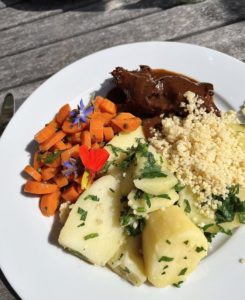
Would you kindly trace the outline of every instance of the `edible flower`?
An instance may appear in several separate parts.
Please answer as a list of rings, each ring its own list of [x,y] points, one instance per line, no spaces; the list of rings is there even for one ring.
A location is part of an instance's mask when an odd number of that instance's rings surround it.
[[[101,171],[107,161],[109,157],[109,153],[103,148],[95,149],[87,149],[89,148],[85,145],[82,145],[79,150],[79,155],[82,162],[84,166],[90,173],[94,174],[97,172]]]
[[[62,170],[63,175],[68,176],[74,174],[75,177],[79,176],[78,175],[78,169],[77,160],[73,158],[70,158],[69,160],[63,163],[63,165],[65,168],[66,169]]]
[[[103,148],[95,149],[90,149],[85,145],[84,145],[80,147],[79,151],[79,155],[82,162],[85,168],[85,170],[82,177],[81,186],[82,189],[86,189],[90,187],[94,179],[96,173],[102,170],[102,169],[106,163],[109,157],[109,153],[104,149]]]
[[[93,106],[91,106],[87,108],[85,108],[85,106],[82,99],[81,98],[80,105],[77,106],[77,109],[72,110],[70,113],[70,114],[72,118],[72,124],[74,125],[78,124],[82,122],[85,123],[88,117],[92,112],[93,110]]]

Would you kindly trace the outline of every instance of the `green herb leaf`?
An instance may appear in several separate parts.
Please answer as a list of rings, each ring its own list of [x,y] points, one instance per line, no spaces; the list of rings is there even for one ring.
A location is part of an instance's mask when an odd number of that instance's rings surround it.
[[[177,288],[180,288],[182,283],[184,282],[182,281],[177,282],[179,283],[174,283],[173,286]]]
[[[170,245],[172,243],[168,240],[166,240],[166,243]]]
[[[141,171],[141,175],[137,178],[141,179],[146,178],[152,179],[150,178],[167,177],[167,174],[163,173],[160,166],[156,165],[149,165],[151,166],[145,166]]]
[[[164,194],[156,196],[158,198],[162,198],[166,199],[171,200],[171,199],[168,194]]]
[[[78,208],[77,213],[80,214],[80,220],[85,221],[87,216],[87,211],[86,211],[83,209],[79,207]]]
[[[204,247],[196,247],[195,251],[198,253],[203,252],[201,251],[206,251]]]
[[[139,207],[135,210],[137,210],[137,212],[141,213],[145,213],[146,211],[147,210],[143,207]]]
[[[232,231],[230,230],[225,230],[221,225],[217,224],[217,226],[220,232],[230,236],[232,235]]]
[[[90,199],[90,200],[98,202],[100,199],[100,198],[95,195],[90,194],[90,195],[87,196],[83,199],[86,200]]]
[[[111,149],[113,153],[116,157],[118,157],[120,153],[126,153],[128,152],[124,150],[111,144],[107,144],[107,147],[108,145]]]
[[[188,245],[189,241],[190,240],[187,240],[183,242],[184,244]]]
[[[191,207],[188,200],[186,199],[184,199],[185,209],[183,210],[187,213],[190,213],[191,211]]]
[[[178,182],[174,187],[174,190],[179,193],[180,191],[184,189],[184,186],[180,184],[182,183]]]
[[[130,273],[130,270],[126,267],[123,269],[121,270],[125,271],[123,272]]]
[[[89,234],[85,236],[84,235],[84,240],[86,240],[98,237],[100,235],[97,233],[92,233],[90,234]]]
[[[239,222],[242,224],[245,224],[245,213],[238,213]]]
[[[50,153],[45,157],[44,162],[46,164],[50,164],[54,162],[60,155],[62,152],[63,151],[57,150],[53,151],[55,152]]]
[[[84,222],[80,224],[76,227],[82,227],[86,224]]]
[[[111,188],[108,189],[113,193],[115,193],[115,190]]]
[[[189,268],[183,268],[178,275],[178,276],[182,276],[185,275],[185,274],[188,269]]]
[[[164,256],[163,256],[157,261],[159,262],[166,261],[164,262],[169,262],[174,260],[175,259],[170,257]]]

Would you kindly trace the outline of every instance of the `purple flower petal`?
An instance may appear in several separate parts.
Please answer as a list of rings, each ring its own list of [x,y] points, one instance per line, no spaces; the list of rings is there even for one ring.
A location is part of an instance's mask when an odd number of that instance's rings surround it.
[[[70,116],[75,117],[77,115],[77,111],[76,110],[72,110],[70,113]]]
[[[84,124],[86,121],[86,117],[83,112],[80,116],[80,122],[81,120]]]
[[[87,108],[84,112],[84,114],[86,117],[93,112],[93,106],[91,106]]]
[[[80,111],[83,111],[84,107],[84,104],[82,98],[80,101]]]
[[[68,161],[67,161],[63,163],[63,167],[64,166],[67,168],[71,168],[74,166]]]
[[[78,116],[73,120],[72,124],[75,125],[78,123],[79,123],[80,119],[80,117]]]

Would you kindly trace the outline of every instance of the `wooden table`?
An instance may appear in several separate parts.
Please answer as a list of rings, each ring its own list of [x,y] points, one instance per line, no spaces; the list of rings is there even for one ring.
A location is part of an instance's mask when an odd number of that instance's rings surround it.
[[[177,41],[198,44],[222,51],[245,62],[245,0],[207,0],[203,2],[192,4],[183,4],[183,2],[197,2],[199,1],[177,0],[84,0],[50,1],[34,0],[30,1],[14,0],[0,0],[0,106],[4,96],[8,92],[12,92],[16,101],[17,108],[23,103],[28,96],[50,76],[65,66],[78,59],[96,51],[119,44],[141,41],[155,40],[166,41]],[[18,299],[1,273],[0,288],[0,300]]]

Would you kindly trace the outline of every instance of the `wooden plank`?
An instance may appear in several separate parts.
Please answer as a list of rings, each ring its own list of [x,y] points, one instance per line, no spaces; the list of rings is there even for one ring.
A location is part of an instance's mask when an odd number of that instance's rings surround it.
[[[25,100],[45,81],[43,80],[39,80],[41,81],[37,81],[23,85],[18,87],[12,88],[10,88],[1,92],[0,93],[0,106],[1,108],[5,95],[8,93],[12,93],[14,97],[15,101],[15,107],[17,111],[18,109]],[[0,294],[1,296],[1,292]]]
[[[245,45],[245,21],[223,27],[211,31],[181,39],[180,41],[199,45],[208,47],[223,52],[232,56],[242,61],[245,61],[245,51],[244,53]]]
[[[98,50],[127,42],[132,42],[146,40],[165,40],[179,37],[184,34],[197,33],[203,30],[211,29],[216,26],[221,26],[232,19],[228,11],[222,11],[221,0],[210,0],[199,4],[190,6],[181,6],[140,18],[89,33],[81,36],[77,36],[66,40],[26,52],[13,56],[4,58],[0,60],[0,90],[6,89],[10,87],[19,86],[34,80],[35,81],[49,76],[66,65],[86,55]],[[245,35],[242,25],[232,25],[226,30],[230,30],[234,35],[234,43],[240,44],[238,39]],[[236,54],[241,58],[243,57],[243,48],[239,50],[241,52]],[[238,27],[241,32],[241,36],[233,29]],[[225,38],[218,35],[215,40]],[[216,17],[219,11],[219,18]],[[214,14],[213,9],[216,10]]]
[[[21,0],[3,0],[5,1],[1,0],[0,1],[0,9],[5,8],[5,7],[10,6],[17,3],[22,2]]]
[[[0,58],[1,58],[7,55],[11,55],[52,43],[63,40],[70,37],[75,36],[93,31],[97,29],[107,27],[116,23],[119,23],[155,12],[162,10],[156,7],[133,9],[126,10],[121,7],[124,4],[120,1],[109,1],[107,4],[107,11],[103,11],[105,3],[102,2],[93,4],[86,8],[88,11],[83,12],[79,9],[56,15],[49,18],[38,20],[34,23],[30,23],[0,32]]]
[[[159,11],[159,14],[155,15],[149,19],[142,19],[143,23],[139,21],[139,25],[143,26],[144,20],[148,20],[149,26],[146,30],[151,34],[151,30],[157,31],[158,33],[167,31],[175,37],[181,35],[184,27],[184,34],[199,30],[207,29],[239,20],[245,15],[245,6],[240,7],[239,2],[233,2],[233,10],[228,10],[221,0],[207,1],[198,5],[181,6],[164,12],[161,11],[162,7],[153,6],[134,9],[125,9],[125,3],[117,0],[107,2],[106,9],[113,8],[117,10],[103,12],[104,2],[94,4],[86,7],[86,11],[77,10],[71,11],[48,18],[43,19],[7,30],[0,32],[0,58],[46,45],[95,30],[99,28],[110,26],[114,23],[124,22],[127,20]],[[177,0],[164,2],[166,7],[175,4]],[[131,0],[131,6],[127,3],[126,7],[132,7],[134,1]],[[199,18],[195,21],[195,15]]]
[[[0,30],[6,30],[7,28],[11,28],[17,26],[21,24],[25,24],[29,22],[32,22],[39,19],[58,14],[68,10],[73,9],[80,7],[81,8],[99,0],[64,0],[61,5],[59,1],[43,1],[45,2],[40,1],[34,2],[36,1],[30,1],[21,3],[17,3],[17,4],[7,8],[0,10]]]

